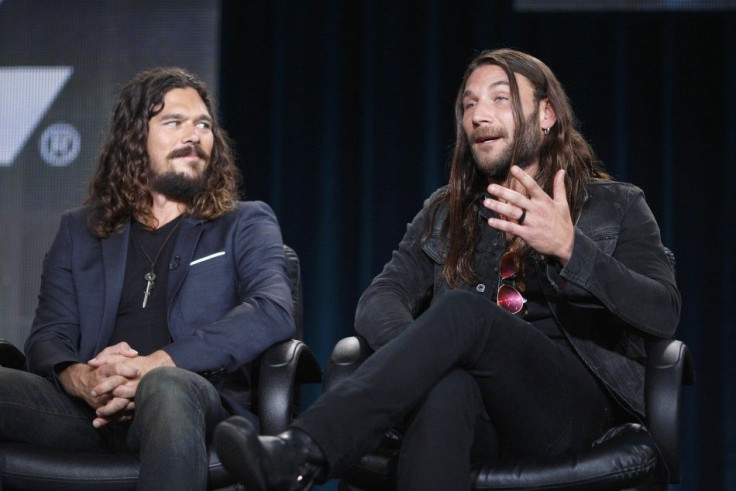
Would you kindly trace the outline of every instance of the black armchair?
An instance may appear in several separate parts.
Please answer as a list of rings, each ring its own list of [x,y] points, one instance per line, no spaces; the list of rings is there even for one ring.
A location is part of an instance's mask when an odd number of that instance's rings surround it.
[[[584,451],[545,459],[528,459],[483,465],[472,469],[473,489],[560,489],[591,490],[605,489],[666,490],[669,483],[677,483],[680,479],[679,446],[679,425],[681,401],[681,386],[694,384],[694,372],[691,358],[686,345],[679,340],[663,340],[648,346],[648,363],[645,376],[646,418],[645,425],[628,423],[611,429],[590,447]],[[377,490],[386,491],[395,489],[396,462],[401,439],[400,432],[390,429],[379,448],[371,454],[364,456],[340,484],[341,491]],[[328,391],[333,385],[349,375],[370,355],[371,350],[361,337],[349,337],[341,340],[333,350],[325,375],[324,390]]]
[[[87,490],[91,491],[108,490],[132,490],[136,488],[139,462],[136,455],[73,453],[44,449],[25,444],[0,442],[0,474],[3,490]],[[301,278],[298,255],[290,248],[284,245],[288,273],[291,283],[295,318],[297,325],[296,338],[278,343],[264,352],[256,366],[258,382],[255,397],[255,411],[259,416],[263,433],[274,434],[285,430],[298,409],[298,386],[303,383],[316,383],[321,381],[321,368],[307,346],[300,340],[302,332]],[[209,452],[209,489],[240,489],[222,466],[213,448]],[[24,354],[5,340],[0,340],[0,366],[23,369]]]

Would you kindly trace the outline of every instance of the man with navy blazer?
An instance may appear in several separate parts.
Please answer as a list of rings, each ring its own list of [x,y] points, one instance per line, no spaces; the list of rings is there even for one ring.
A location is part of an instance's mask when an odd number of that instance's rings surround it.
[[[64,213],[55,239],[45,259],[37,312],[25,348],[28,373],[0,367],[0,439],[74,451],[138,451],[141,460],[139,489],[206,489],[207,479],[207,442],[216,423],[233,414],[255,418],[249,411],[251,384],[249,364],[269,346],[294,334],[290,291],[279,226],[272,210],[262,202],[237,202],[239,174],[224,131],[217,126],[206,87],[195,76],[177,68],[143,71],[124,88],[113,113],[110,135],[103,148],[85,207]]]

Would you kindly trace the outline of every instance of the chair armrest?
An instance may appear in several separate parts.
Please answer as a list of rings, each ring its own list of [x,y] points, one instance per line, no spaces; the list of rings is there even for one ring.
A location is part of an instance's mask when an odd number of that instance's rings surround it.
[[[264,352],[260,360],[258,378],[258,414],[260,418],[262,434],[276,434],[286,430],[295,414],[299,394],[298,385],[305,383],[319,383],[322,378],[322,370],[313,354],[306,344],[299,340],[291,339],[274,344]]]
[[[323,391],[327,392],[338,382],[348,377],[370,355],[373,351],[362,337],[358,336],[353,336],[341,339],[334,348],[329,359],[325,374],[323,386]]]
[[[647,428],[657,444],[662,457],[669,473],[669,482],[675,483],[680,481],[679,444],[679,428],[681,405],[681,385],[693,385],[695,375],[691,356],[686,345],[679,340],[661,340],[648,347],[648,358],[645,381],[646,414]]]
[[[0,366],[22,370],[25,364],[25,356],[18,348],[8,341],[4,339],[0,339]]]

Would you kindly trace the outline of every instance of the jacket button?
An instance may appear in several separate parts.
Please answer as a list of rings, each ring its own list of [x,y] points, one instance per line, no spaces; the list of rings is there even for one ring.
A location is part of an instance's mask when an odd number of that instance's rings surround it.
[[[486,288],[484,284],[481,283],[476,286],[476,291],[480,293],[484,293]]]

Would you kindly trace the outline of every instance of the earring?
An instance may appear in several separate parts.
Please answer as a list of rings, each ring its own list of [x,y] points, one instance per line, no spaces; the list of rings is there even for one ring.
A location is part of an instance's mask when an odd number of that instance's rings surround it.
[[[550,129],[548,126],[547,128],[543,128],[543,131],[544,135],[548,135],[550,131]]]

